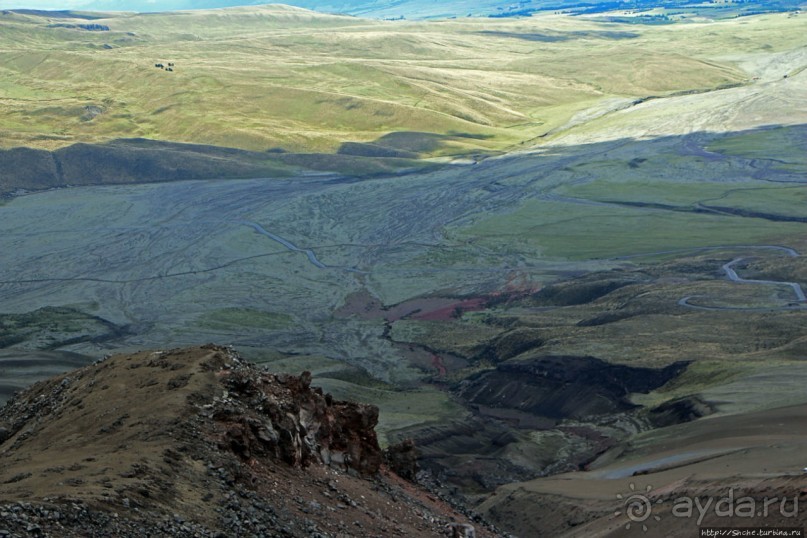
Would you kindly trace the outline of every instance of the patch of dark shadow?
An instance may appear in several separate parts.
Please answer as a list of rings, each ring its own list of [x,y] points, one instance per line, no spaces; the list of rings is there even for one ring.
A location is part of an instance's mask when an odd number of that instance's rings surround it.
[[[105,108],[93,105],[89,105],[84,107],[84,114],[80,117],[81,121],[91,121],[104,112],[104,109]]]
[[[66,370],[80,367],[92,362],[91,358],[75,353],[60,351],[41,351],[19,350],[0,350],[0,368],[6,369],[17,368],[24,369],[29,368],[33,370],[49,367],[62,368]]]
[[[639,407],[629,401],[628,396],[633,393],[647,393],[660,387],[679,376],[687,367],[690,362],[680,361],[660,369],[635,367],[611,364],[593,357],[563,356],[549,356],[522,361],[511,360],[497,365],[495,370],[480,373],[460,383],[455,392],[472,406],[514,410],[559,421],[565,419],[582,419],[634,410]]]
[[[486,359],[496,363],[507,360],[532,350],[542,347],[545,343],[539,330],[531,328],[517,328],[497,337],[494,341],[490,343],[477,355],[477,359]]]
[[[453,136],[434,133],[411,131],[399,131],[384,135],[373,142],[374,145],[416,153],[427,153],[435,151],[442,148],[446,142],[451,140]]]
[[[447,134],[453,137],[460,138],[478,140],[488,140],[493,138],[496,136],[491,134],[475,133],[460,132],[451,130]]]
[[[400,477],[412,483],[417,483],[418,464],[417,466],[418,452],[417,448],[412,438],[406,438],[402,442],[389,445],[383,452],[385,462],[392,471]]]
[[[23,342],[27,339],[23,336],[14,334],[6,335],[0,334],[0,349],[10,347]]]
[[[345,98],[341,98],[335,101],[335,105],[336,104],[342,107],[346,110],[351,110],[358,109],[363,107],[363,103],[361,101],[351,98],[347,97]]]
[[[619,200],[602,200],[606,203],[630,207],[654,209],[690,213],[712,213],[712,210],[696,206],[678,206],[674,205],[651,202],[621,201]]]
[[[50,151],[27,148],[13,148],[5,150],[0,150],[0,168],[3,172],[0,178],[0,191],[8,193],[18,188],[29,190],[40,190],[59,185],[58,171]]]
[[[521,323],[521,318],[515,315],[495,315],[486,314],[480,321],[486,325],[487,325],[504,329],[512,329],[519,326]]]
[[[634,32],[612,31],[580,31],[549,33],[525,33],[501,31],[483,31],[479,34],[508,38],[520,39],[529,41],[553,43],[581,39],[600,39],[617,40],[634,39],[640,37],[640,34]]]
[[[537,441],[531,432],[551,429],[555,421],[516,411],[491,408],[477,408],[474,415],[447,423],[420,425],[389,433],[391,442],[412,438],[420,455],[418,464],[439,480],[451,495],[464,495],[490,492],[501,485],[579,469],[616,444],[614,440],[604,436],[594,427],[579,425],[557,429],[547,437]]]
[[[42,471],[43,476],[45,474],[60,474],[64,472],[65,471],[65,467],[60,465],[52,467],[46,468]]]
[[[24,473],[19,473],[2,482],[5,484],[11,484],[19,482],[27,479],[32,476],[32,472],[22,472]]]
[[[0,350],[0,369],[4,369],[4,377],[3,382],[0,386],[0,404],[5,403],[17,389],[29,386],[34,382],[52,377],[55,373],[68,371],[85,366],[93,362],[94,358],[70,352],[60,351]],[[6,357],[15,358],[22,358],[27,360],[10,367],[6,361]],[[7,390],[16,386],[18,388],[11,391]]]
[[[0,151],[0,193],[12,193],[20,189],[34,191],[66,186],[76,186],[212,179],[286,177],[292,173],[275,155],[232,148],[195,144],[188,144],[141,139],[120,139],[102,144],[80,143],[53,151],[16,148]]]
[[[543,304],[555,306],[570,306],[590,303],[620,288],[637,283],[631,280],[609,280],[589,282],[574,281],[565,282],[549,285],[533,295],[533,299],[539,304]]]
[[[174,390],[183,387],[187,385],[191,377],[190,373],[185,375],[176,376],[168,381],[167,385],[169,390]]]
[[[96,20],[104,18],[109,15],[96,14],[85,12],[81,12],[66,10],[51,11],[49,10],[23,9],[14,9],[9,12],[24,15],[44,17],[50,19],[64,18],[71,19]]]
[[[0,382],[0,406],[4,403],[17,391],[27,386],[26,382],[20,381],[19,383],[5,382]],[[0,428],[0,443],[4,442],[2,428]]]
[[[511,38],[539,42],[546,42],[550,43],[567,41],[573,39],[563,34],[552,34],[554,35],[537,33],[523,33],[500,31],[481,31],[480,34],[498,37]]]
[[[722,214],[745,218],[750,218],[766,220],[776,222],[792,222],[807,223],[807,217],[801,216],[785,215],[755,211],[747,209],[724,206],[716,206],[700,204],[696,206],[677,206],[665,204],[648,202],[618,201],[616,200],[604,200],[604,202],[625,206],[665,210],[679,212],[707,214]]]
[[[537,9],[529,8],[510,10],[492,14],[487,17],[492,18],[499,18],[522,17],[526,17],[530,16],[538,11]]]
[[[577,323],[577,327],[591,327],[604,325],[620,321],[634,317],[637,314],[624,312],[607,312],[591,318],[583,320]]]
[[[343,381],[359,386],[379,388],[389,390],[390,386],[382,381],[377,380],[364,369],[357,367],[346,367],[348,368],[338,370],[325,372],[317,375],[316,379],[331,379]]]
[[[128,414],[124,414],[118,418],[110,424],[106,426],[101,427],[98,432],[100,434],[109,434],[119,430],[123,425],[128,418],[130,418]]]
[[[504,422],[477,416],[472,416],[455,422],[420,426],[416,428],[390,433],[390,442],[400,442],[413,436],[419,455],[418,464],[429,471],[443,482],[460,488],[465,492],[485,492],[507,483],[537,477],[541,468],[557,458],[556,453],[545,459],[531,453],[532,458],[516,461],[509,455],[508,446],[525,440],[525,433],[513,430]]]
[[[659,428],[693,421],[703,417],[714,413],[716,409],[712,405],[696,395],[692,395],[668,401],[645,411],[645,416],[653,427]]]
[[[756,211],[746,209],[720,206],[712,206],[702,205],[701,207],[707,210],[718,212],[740,217],[761,219],[776,222],[798,222],[803,223],[807,222],[807,217],[782,215]]]
[[[61,163],[66,181],[75,184],[71,179],[81,176],[87,181],[98,183],[110,182],[110,178],[118,178],[120,183],[130,182],[235,177],[259,177],[265,174],[274,175],[277,167],[268,162],[266,153],[255,153],[237,149],[174,143],[155,144],[151,141],[133,140],[116,142],[100,146],[79,144],[58,150],[54,153]]]
[[[116,147],[172,151],[195,152],[201,153],[218,157],[235,156],[254,156],[256,152],[235,148],[202,144],[164,141],[144,138],[121,138],[110,142],[104,145],[111,147]]]
[[[632,24],[655,25],[675,24],[675,20],[665,15],[649,15],[647,16],[615,17],[610,16],[608,17],[603,17],[603,21],[611,23],[622,24]]]
[[[418,157],[417,153],[404,150],[396,149],[368,143],[346,142],[339,147],[337,154],[367,157],[398,158],[408,158],[413,159]]]
[[[102,343],[108,341],[117,339],[129,334],[127,330],[116,330],[109,333],[97,335],[84,334],[58,341],[42,347],[43,350],[58,350],[59,348],[82,343]]]
[[[645,158],[635,158],[628,162],[628,166],[631,168],[639,168],[641,164],[648,160]]]
[[[157,108],[150,114],[154,115],[158,115],[170,110],[174,108],[174,105],[168,105]]]
[[[721,84],[711,88],[691,89],[678,91],[663,95],[652,95],[638,98],[631,103],[636,105],[653,100],[674,97],[690,95],[694,95],[713,92],[719,90],[729,89],[744,86],[745,82],[735,82],[729,83]],[[763,131],[770,129],[769,127],[765,127],[758,129]]]
[[[108,26],[99,24],[77,24],[59,23],[48,25],[48,28],[55,28],[72,29],[76,30],[108,32],[111,29]]]
[[[388,175],[398,175],[436,169],[444,165],[419,160],[394,157],[372,157],[353,155],[318,153],[284,153],[273,156],[278,161],[288,165],[297,166],[312,170],[337,173],[350,178],[367,178]]]
[[[616,31],[592,31],[588,32],[574,32],[577,33],[582,33],[586,34],[585,37],[591,37],[600,39],[619,40],[634,39],[639,37],[642,35],[634,32]]]
[[[115,339],[128,334],[128,328],[120,326],[102,318],[85,313],[77,309],[66,307],[44,307],[31,312],[15,314],[0,314],[0,348],[7,347],[26,341],[38,342],[37,347],[47,350],[51,350],[76,343],[89,342],[99,343]]]

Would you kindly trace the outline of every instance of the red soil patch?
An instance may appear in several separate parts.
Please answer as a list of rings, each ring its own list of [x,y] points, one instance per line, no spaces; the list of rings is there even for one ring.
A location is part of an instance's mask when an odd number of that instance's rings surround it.
[[[434,371],[442,377],[453,371],[462,369],[468,366],[468,361],[462,357],[448,353],[437,353],[431,350],[412,344],[394,343],[396,349],[404,359],[414,366],[426,372],[430,372]]]
[[[442,358],[436,354],[432,354],[432,364],[438,371],[439,377],[445,377],[447,374],[447,369],[443,363]]]
[[[482,310],[487,307],[488,298],[481,297],[454,302],[432,311],[422,312],[413,315],[411,319],[431,321],[444,321],[454,319],[460,317],[464,312],[477,311]]]
[[[344,304],[335,310],[334,314],[339,317],[350,317],[355,316],[361,319],[384,319],[391,322],[406,318],[421,320],[449,320],[464,312],[481,310],[485,308],[489,299],[486,296],[462,300],[444,297],[431,297],[415,298],[393,306],[385,308],[381,302],[366,290],[363,290],[352,294],[347,297]]]

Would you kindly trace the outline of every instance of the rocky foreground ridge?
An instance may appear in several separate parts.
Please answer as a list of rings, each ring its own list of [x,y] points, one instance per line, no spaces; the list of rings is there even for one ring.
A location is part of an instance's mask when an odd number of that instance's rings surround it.
[[[227,348],[210,345],[189,349],[120,355],[37,384],[16,396],[0,412],[0,536],[107,537],[177,536],[181,537],[278,536],[334,537],[445,536],[495,536],[493,532],[477,524],[474,530],[466,516],[388,470],[374,432],[379,412],[374,406],[337,401],[310,385],[310,375],[294,376],[268,373],[244,361]],[[403,446],[392,452],[405,455],[409,447]]]

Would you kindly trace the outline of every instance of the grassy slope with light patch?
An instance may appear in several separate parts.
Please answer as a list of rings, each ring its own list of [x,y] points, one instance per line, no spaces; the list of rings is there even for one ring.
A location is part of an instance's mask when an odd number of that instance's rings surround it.
[[[743,83],[748,76],[729,62],[713,59],[729,47],[743,52],[791,46],[786,18],[748,29],[734,21],[653,29],[600,23],[579,18],[548,16],[514,20],[464,20],[437,22],[384,22],[325,15],[280,5],[213,11],[139,15],[117,15],[92,22],[110,27],[108,33],[49,27],[54,20],[11,13],[0,16],[0,132],[4,147],[27,146],[51,149],[79,141],[102,142],[118,138],[138,137],[226,146],[261,151],[278,146],[291,151],[335,153],[345,141],[372,142],[396,130],[447,135],[440,143],[419,153],[423,156],[500,151],[559,127],[580,110],[614,96],[643,97]],[[153,67],[156,62],[177,64],[172,74]],[[551,35],[556,42],[534,41],[538,35]],[[706,31],[709,39],[693,40]]]

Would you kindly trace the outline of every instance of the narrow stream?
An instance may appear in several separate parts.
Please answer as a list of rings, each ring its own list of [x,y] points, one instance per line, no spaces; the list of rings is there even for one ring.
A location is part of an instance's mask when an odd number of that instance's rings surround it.
[[[239,223],[252,228],[258,233],[262,234],[279,243],[288,249],[294,252],[304,253],[307,257],[311,264],[321,269],[338,269],[353,273],[364,274],[369,274],[368,272],[351,267],[337,266],[329,266],[320,261],[312,250],[300,248],[291,242],[284,238],[266,230],[263,226],[257,223],[250,221],[240,220]]]
[[[289,241],[281,237],[266,230],[264,227],[257,223],[249,221],[238,221],[243,225],[251,227],[257,232],[270,238],[292,251],[304,253],[312,264],[319,268],[324,269],[330,268],[318,259],[313,251],[309,249],[301,249]]]

